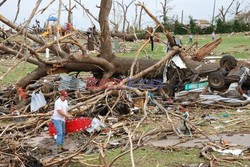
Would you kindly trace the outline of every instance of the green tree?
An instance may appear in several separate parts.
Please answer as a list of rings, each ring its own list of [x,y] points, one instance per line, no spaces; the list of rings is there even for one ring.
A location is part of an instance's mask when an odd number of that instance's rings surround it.
[[[224,33],[224,28],[222,20],[219,18],[216,22],[216,33]]]
[[[190,27],[190,31],[193,35],[195,32],[195,27],[196,25],[192,17],[190,15],[189,17],[190,21],[189,22]]]
[[[190,27],[190,32],[193,34],[200,34],[202,32],[200,27],[196,25],[196,24],[194,20],[191,16],[189,16],[190,22],[189,21]]]
[[[177,34],[184,35],[188,33],[186,29],[185,29],[183,24],[179,23],[177,19],[174,24],[174,34]]]
[[[234,20],[233,24],[232,25],[232,30],[235,32],[241,32],[242,31],[242,27],[243,25],[241,24],[240,23],[238,20]],[[241,26],[241,25],[242,25],[242,26]]]
[[[232,27],[232,23],[230,22],[224,22],[219,18],[216,22],[216,33],[231,33],[233,31]]]

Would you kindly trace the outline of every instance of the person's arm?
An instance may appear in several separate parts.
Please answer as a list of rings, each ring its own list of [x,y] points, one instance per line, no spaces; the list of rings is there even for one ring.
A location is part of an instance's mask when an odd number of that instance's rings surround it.
[[[70,116],[67,112],[65,113],[61,110],[57,110],[58,114],[59,114],[64,117],[70,117]]]

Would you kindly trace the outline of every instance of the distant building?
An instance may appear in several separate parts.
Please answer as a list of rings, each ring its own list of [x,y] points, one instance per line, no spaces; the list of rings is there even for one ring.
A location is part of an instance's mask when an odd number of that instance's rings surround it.
[[[211,25],[208,20],[198,19],[200,20],[196,19],[194,21],[196,25],[200,27],[201,29],[205,29],[211,26]]]
[[[245,23],[250,23],[250,11],[247,11],[249,12],[237,14],[235,17],[236,20],[241,20]]]

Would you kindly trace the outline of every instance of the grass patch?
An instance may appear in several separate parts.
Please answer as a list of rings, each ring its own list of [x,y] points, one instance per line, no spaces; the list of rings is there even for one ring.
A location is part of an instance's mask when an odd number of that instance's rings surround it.
[[[218,55],[220,56],[224,54],[230,54],[237,58],[246,59],[250,58],[250,47],[249,49],[250,38],[242,33],[239,33],[231,35],[225,34],[220,35],[218,33],[216,37],[222,37],[223,41],[214,51],[214,55]],[[32,65],[28,63],[21,63],[4,78],[4,80],[0,81],[0,85],[7,84],[14,84],[20,79],[26,75],[30,72],[35,69],[36,66]],[[160,59],[166,55],[165,51],[166,49],[165,44],[159,43],[155,43],[154,49],[155,50],[151,51],[151,45],[149,44],[145,47],[141,53],[140,52],[139,58],[143,58]],[[121,42],[121,48],[129,50],[123,53],[115,53],[115,55],[121,57],[133,58],[137,55],[137,50],[142,46],[145,41],[140,41],[136,42]],[[194,35],[194,41],[198,41],[200,47],[207,43],[212,41],[211,39],[211,35]],[[2,59],[0,62],[0,76],[4,74],[11,65],[13,64],[12,59],[6,60]],[[188,43],[188,37],[186,34],[183,38],[184,47],[192,45]],[[166,41],[166,37],[162,34],[159,36]],[[178,35],[176,37],[178,40]]]
[[[0,80],[0,85],[14,84],[19,80],[21,79],[29,73],[36,68],[36,66],[32,64],[23,62],[16,67],[1,81]],[[11,59],[2,59],[0,63],[0,76],[2,76],[8,69],[13,63],[13,60]]]
[[[134,155],[135,165],[138,166],[142,167],[155,166],[159,165],[159,167],[168,166],[180,166],[183,164],[198,164],[206,161],[202,158],[199,158],[199,155],[200,149],[196,148],[188,149],[183,149],[185,148],[175,151],[171,151],[163,149],[160,149],[148,147],[144,147],[134,151],[133,153]],[[124,167],[131,166],[131,158],[129,153],[124,156],[120,158],[115,162],[113,166],[118,167]],[[115,149],[107,151],[106,154],[109,163],[111,163],[114,158],[120,154],[121,154],[121,149],[119,148],[120,149]],[[92,164],[98,164],[98,161],[87,161],[87,163]]]
[[[216,38],[222,37],[222,41],[220,45],[214,50],[214,55],[220,56],[225,54],[229,54],[237,58],[246,59],[250,58],[250,49],[249,47],[250,39],[249,37],[244,35],[244,33],[237,33],[232,35],[228,34],[217,34]],[[146,46],[144,50],[140,53],[139,57],[141,58],[145,58],[149,57],[155,59],[159,59],[166,55],[166,48],[165,44],[159,43],[153,43],[155,44],[154,49],[155,50],[151,51],[151,45],[149,44]],[[121,43],[121,47],[124,48],[129,48],[129,51],[124,53],[116,53],[117,56],[123,57],[127,57],[132,58],[136,56],[136,53],[139,48],[143,45],[144,41],[140,41],[136,43],[127,42],[125,43]],[[193,37],[193,41],[198,41],[198,46],[200,47],[208,43],[208,42],[212,42],[211,35],[194,35]],[[188,42],[188,35],[184,35],[183,37],[183,41],[184,47],[192,45]],[[166,41],[166,37],[164,35],[160,35],[161,39],[165,41]],[[178,39],[178,35],[176,35],[177,40]]]

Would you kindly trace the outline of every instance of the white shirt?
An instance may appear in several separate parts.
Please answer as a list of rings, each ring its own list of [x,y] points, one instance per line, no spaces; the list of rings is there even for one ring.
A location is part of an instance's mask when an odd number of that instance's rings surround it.
[[[52,119],[56,120],[60,120],[65,122],[65,117],[61,116],[57,111],[58,110],[60,110],[66,114],[68,109],[68,103],[66,99],[63,101],[62,102],[61,98],[57,99],[55,102],[54,109],[54,113],[52,117]]]

